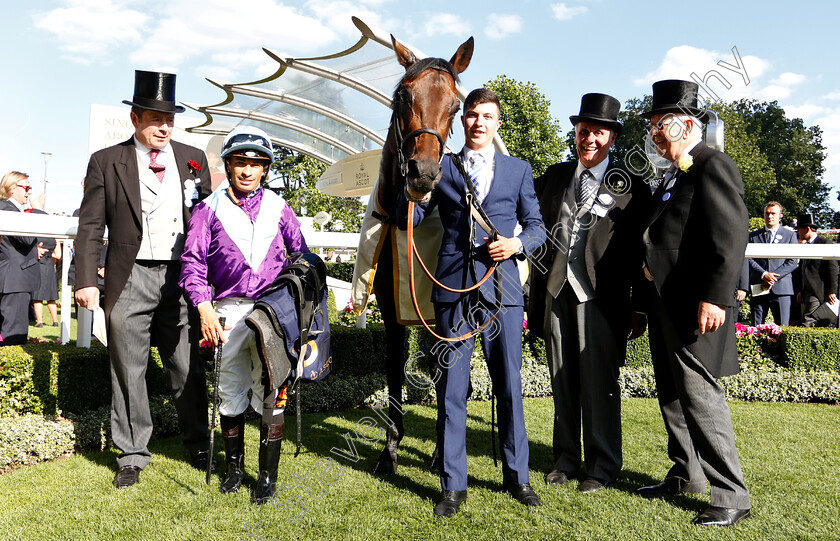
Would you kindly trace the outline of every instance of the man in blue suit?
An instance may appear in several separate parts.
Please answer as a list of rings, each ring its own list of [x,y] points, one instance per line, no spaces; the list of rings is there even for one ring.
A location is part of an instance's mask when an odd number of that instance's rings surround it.
[[[519,260],[543,244],[545,237],[530,164],[495,152],[492,141],[501,123],[499,98],[490,90],[482,88],[472,91],[466,98],[462,118],[466,145],[454,159],[461,158],[469,178],[465,179],[455,166],[451,154],[442,160],[442,177],[430,194],[428,201],[415,206],[414,223],[418,224],[435,205],[445,227],[435,277],[449,289],[466,289],[477,283],[494,263],[498,263],[494,276],[475,291],[465,294],[434,286],[431,300],[434,304],[437,332],[447,338],[458,337],[483,325],[482,344],[496,398],[503,470],[503,488],[523,505],[539,506],[539,498],[529,484],[529,452],[521,394],[523,298],[517,267]],[[470,337],[450,342],[441,342],[436,349],[440,370],[437,425],[442,497],[435,507],[435,516],[446,517],[456,514],[467,495],[466,407],[470,375],[470,362],[475,340]],[[473,184],[477,198],[499,235],[491,239],[475,226],[468,201],[468,181]],[[405,229],[407,222],[407,200],[402,196],[398,212],[399,225]],[[523,230],[516,236],[514,231],[518,222]]]
[[[789,326],[791,302],[794,291],[791,275],[798,263],[798,259],[749,259],[751,285],[761,284],[763,290],[768,292],[757,295],[753,293],[751,303],[753,325],[764,324],[769,308],[775,321],[778,325]],[[775,201],[769,201],[764,208],[764,218],[766,227],[749,233],[749,243],[768,243],[777,244],[782,243],[797,244],[796,232],[781,226],[782,209],[781,204]]]

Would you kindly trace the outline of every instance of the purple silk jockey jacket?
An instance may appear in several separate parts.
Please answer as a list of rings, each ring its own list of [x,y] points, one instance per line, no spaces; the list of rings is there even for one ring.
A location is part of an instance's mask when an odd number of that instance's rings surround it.
[[[258,189],[247,197],[242,192],[233,192],[242,205],[237,205],[231,198],[227,190],[218,190],[194,207],[189,223],[184,252],[181,257],[182,267],[179,283],[195,307],[201,302],[230,297],[259,298],[269,287],[285,266],[287,253],[309,251],[300,229],[300,224],[293,211],[281,197],[268,190]]]

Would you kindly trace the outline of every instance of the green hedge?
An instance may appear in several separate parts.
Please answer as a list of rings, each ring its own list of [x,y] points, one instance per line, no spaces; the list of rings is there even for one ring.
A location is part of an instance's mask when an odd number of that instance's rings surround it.
[[[352,278],[355,264],[348,262],[325,262],[328,276],[347,282],[352,282]]]
[[[86,349],[47,343],[0,348],[0,416],[15,413],[32,413],[50,415],[74,413],[79,414],[110,404],[110,374],[107,350],[98,344]],[[742,367],[786,367],[792,370],[840,374],[840,331],[832,329],[810,329],[787,327],[775,343],[770,335],[755,335],[739,338],[738,344]],[[327,381],[339,377],[350,379],[371,376],[367,389],[385,373],[386,332],[382,324],[371,324],[366,330],[332,325],[333,370]],[[428,374],[430,352],[435,340],[421,327],[408,327],[405,354],[412,359],[411,374]],[[636,370],[650,367],[650,352],[646,335],[628,343],[626,368]],[[154,347],[151,352],[147,381],[150,396],[168,394],[160,359]],[[535,366],[546,366],[544,342],[526,330],[523,339],[523,357]],[[203,352],[208,372],[212,367],[209,349]],[[475,359],[482,360],[481,348],[476,346]],[[346,399],[336,399],[335,404],[346,403]],[[320,399],[320,405],[330,401]],[[320,412],[324,406],[315,406]]]
[[[88,350],[52,344],[30,344],[0,349],[0,469],[54,458],[78,449],[103,449],[110,445],[110,388],[107,350],[97,345]],[[719,380],[731,400],[744,400],[840,403],[840,372],[838,368],[840,330],[786,328],[779,341],[773,342],[767,334],[739,338],[742,373]],[[336,411],[362,405],[379,407],[388,404],[385,370],[385,331],[383,325],[372,325],[367,329],[333,326],[333,373],[322,382],[301,384],[301,405],[304,412]],[[421,328],[408,328],[406,344],[407,362],[406,371],[412,383],[403,387],[403,399],[408,403],[428,402],[437,399],[429,374],[429,351],[435,341]],[[621,370],[619,381],[623,398],[657,396],[647,338],[643,337],[629,343],[626,366]],[[153,350],[147,377],[155,438],[178,434],[177,415],[165,388],[160,360]],[[540,397],[552,394],[543,341],[526,332],[523,339],[522,396]],[[473,389],[470,400],[487,400],[490,396],[490,380],[481,350],[479,338],[471,364]],[[289,415],[295,412],[295,400],[289,400]],[[209,350],[204,350],[204,360],[211,368]]]
[[[60,413],[80,413],[110,404],[111,397],[110,382],[110,366],[107,350],[97,343],[88,349],[49,343],[32,343],[21,346],[8,346],[0,348],[0,415],[8,415],[12,413],[34,413],[48,415]],[[156,349],[152,348],[146,376],[149,395],[164,394],[168,392],[160,359]]]
[[[793,369],[812,371],[822,371],[840,373],[840,331],[833,329],[787,327],[781,336],[781,343],[782,357],[786,365]]]

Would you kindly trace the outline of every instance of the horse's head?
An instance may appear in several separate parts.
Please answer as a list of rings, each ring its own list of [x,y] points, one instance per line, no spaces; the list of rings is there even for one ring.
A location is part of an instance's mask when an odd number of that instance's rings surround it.
[[[393,113],[391,131],[394,138],[388,143],[394,145],[399,164],[401,175],[405,180],[406,195],[413,201],[425,200],[443,174],[440,163],[454,118],[461,107],[456,88],[459,74],[467,68],[471,59],[474,41],[472,37],[462,44],[449,62],[439,58],[416,59],[415,55],[392,36],[392,40],[398,60],[406,70],[406,75],[395,90],[393,101]]]

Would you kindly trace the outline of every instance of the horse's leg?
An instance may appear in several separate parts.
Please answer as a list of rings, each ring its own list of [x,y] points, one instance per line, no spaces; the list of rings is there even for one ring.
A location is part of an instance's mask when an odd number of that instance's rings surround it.
[[[386,355],[385,364],[388,389],[388,425],[386,431],[386,444],[372,472],[377,475],[391,475],[396,473],[398,463],[397,458],[399,444],[404,434],[403,417],[402,388],[405,381],[405,328],[397,323],[391,248],[390,239],[386,239],[378,262],[374,283],[374,289],[386,328]]]

